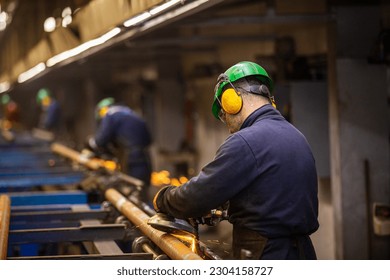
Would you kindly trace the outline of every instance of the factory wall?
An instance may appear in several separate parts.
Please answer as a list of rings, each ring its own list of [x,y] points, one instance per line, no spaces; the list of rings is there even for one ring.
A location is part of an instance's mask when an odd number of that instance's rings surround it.
[[[335,226],[336,259],[389,259],[389,238],[374,235],[373,230],[373,215],[372,208],[374,202],[389,203],[389,149],[388,104],[388,82],[386,75],[386,69],[385,65],[368,63],[372,49],[375,47],[376,39],[381,29],[381,10],[376,7],[364,7],[340,8],[336,10],[337,20],[333,42],[335,47],[333,53],[334,61],[330,61],[330,125],[332,196]],[[365,26],[364,31],[360,26]]]
[[[380,65],[368,65],[364,59],[346,59],[337,60],[341,110],[340,111],[340,134],[341,168],[340,172],[342,185],[342,222],[344,246],[343,258],[366,259],[380,259],[389,257],[389,240],[373,235],[373,203],[389,203],[390,197],[389,156],[390,152],[388,138],[389,134],[387,121],[388,113],[386,106],[387,100],[387,81],[385,67]]]
[[[304,134],[312,149],[316,162],[318,178],[319,215],[320,228],[317,232],[313,234],[313,242],[317,252],[318,259],[335,259],[335,253],[334,227],[333,210],[331,196],[330,173],[329,138],[329,127],[328,118],[329,114],[328,107],[328,92],[327,83],[323,81],[311,81],[309,82],[292,82],[290,87],[291,111],[291,122]]]

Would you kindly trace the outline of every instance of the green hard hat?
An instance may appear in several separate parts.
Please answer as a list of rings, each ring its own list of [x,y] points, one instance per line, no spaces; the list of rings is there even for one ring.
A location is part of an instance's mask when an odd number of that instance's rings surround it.
[[[50,91],[46,88],[41,88],[38,92],[36,98],[36,102],[39,104],[41,104],[43,99],[47,97],[50,97]]]
[[[11,100],[9,95],[7,94],[5,94],[1,96],[1,101],[2,105],[4,105],[8,104]]]
[[[95,109],[95,115],[97,119],[100,119],[100,116],[99,111],[104,107],[108,107],[114,104],[115,103],[115,99],[111,97],[107,97],[98,102]]]
[[[250,76],[254,76],[258,78],[261,82],[267,86],[272,93],[273,89],[273,84],[272,80],[269,76],[265,69],[259,65],[253,62],[246,61],[242,61],[234,65],[225,71],[223,76],[222,73],[218,79],[217,84],[215,88],[214,100],[212,106],[212,112],[215,118],[219,119],[218,114],[221,108],[219,101],[222,94],[224,86],[230,83],[232,83],[242,78]],[[225,78],[220,79],[221,75]]]

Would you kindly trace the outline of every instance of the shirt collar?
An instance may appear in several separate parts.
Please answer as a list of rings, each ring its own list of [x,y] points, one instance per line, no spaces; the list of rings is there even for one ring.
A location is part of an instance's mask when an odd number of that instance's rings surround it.
[[[257,121],[261,119],[267,118],[271,118],[275,119],[275,118],[279,119],[283,119],[283,117],[279,112],[279,111],[274,108],[271,104],[267,104],[259,108],[250,114],[243,123],[240,129],[240,130],[250,126],[254,124]]]

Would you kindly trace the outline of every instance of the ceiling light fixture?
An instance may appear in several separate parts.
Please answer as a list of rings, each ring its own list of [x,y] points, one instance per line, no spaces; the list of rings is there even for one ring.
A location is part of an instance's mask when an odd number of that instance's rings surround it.
[[[183,0],[172,0],[170,1],[165,3],[154,8],[153,8],[149,11],[143,13],[131,18],[123,23],[124,26],[127,27],[134,26],[144,21],[152,16],[157,14],[181,2],[183,2]]]
[[[62,18],[66,18],[64,17],[69,16],[72,14],[71,8],[69,7],[65,7],[67,8],[64,8],[61,14]]]
[[[8,91],[10,88],[10,83],[6,81],[5,82],[1,82],[0,85],[0,93],[2,93]]]
[[[67,8],[64,8],[61,14],[62,18],[62,22],[61,23],[64,28],[68,26],[68,25],[72,23],[72,11],[70,7],[65,7]]]
[[[32,78],[40,73],[46,69],[45,63],[42,62],[40,63],[28,70],[22,73],[18,76],[18,82],[21,83],[22,83]]]
[[[206,3],[210,1],[211,0],[196,0],[193,2],[191,2],[185,5],[178,7],[174,10],[165,13],[155,17],[151,19],[147,22],[141,27],[141,31],[144,31],[158,25],[171,19],[179,16]],[[217,0],[219,1],[223,1],[224,0]]]
[[[47,67],[51,67],[71,57],[73,57],[93,47],[100,45],[104,43],[115,36],[121,32],[121,28],[117,27],[102,35],[101,37],[91,40],[80,45],[74,48],[54,56],[47,60],[46,65]]]
[[[55,30],[56,26],[56,21],[54,17],[50,17],[46,19],[44,23],[44,31],[47,32],[53,32]]]
[[[6,30],[5,29],[7,25],[8,18],[8,14],[4,11],[1,12],[1,9],[0,12],[0,31]]]
[[[154,15],[159,13],[171,7],[176,4],[177,4],[183,0],[172,0],[170,1],[165,3],[154,8],[150,10],[150,14]]]
[[[131,18],[123,23],[124,26],[127,27],[133,26],[151,17],[151,14],[149,12],[145,12],[143,13],[132,18]]]
[[[72,16],[70,15],[65,16],[62,20],[62,25],[63,27],[67,27],[68,25],[72,23]]]

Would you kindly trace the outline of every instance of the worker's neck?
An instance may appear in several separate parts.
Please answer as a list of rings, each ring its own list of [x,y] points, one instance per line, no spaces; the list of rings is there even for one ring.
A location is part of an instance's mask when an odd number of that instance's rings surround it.
[[[244,105],[241,112],[244,120],[255,111],[260,108],[264,106],[265,105],[269,104],[269,102],[267,102],[260,100],[255,100],[257,101],[248,102]]]

